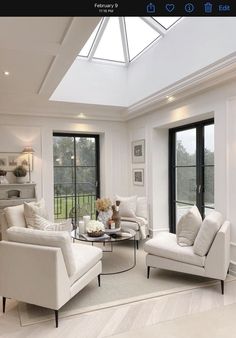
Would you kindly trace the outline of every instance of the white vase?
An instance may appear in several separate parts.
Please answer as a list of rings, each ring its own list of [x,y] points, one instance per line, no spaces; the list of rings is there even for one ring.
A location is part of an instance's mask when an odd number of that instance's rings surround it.
[[[106,228],[108,226],[108,222],[109,220],[112,216],[112,211],[111,209],[107,211],[100,211],[98,215],[98,220],[103,223]]]
[[[9,183],[6,177],[7,176],[0,176],[0,184],[8,184]]]
[[[21,184],[26,182],[26,177],[25,176],[23,177],[16,177],[16,183]]]

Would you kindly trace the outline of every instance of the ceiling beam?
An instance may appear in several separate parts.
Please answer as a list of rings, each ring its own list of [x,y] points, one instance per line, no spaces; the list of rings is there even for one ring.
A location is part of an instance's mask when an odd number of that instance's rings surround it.
[[[55,57],[46,74],[42,82],[38,91],[38,94],[45,95],[46,97],[50,97],[55,89],[56,88],[67,71],[76,58],[78,54],[101,19],[100,17],[74,17],[69,26],[64,38],[62,42],[58,53]]]

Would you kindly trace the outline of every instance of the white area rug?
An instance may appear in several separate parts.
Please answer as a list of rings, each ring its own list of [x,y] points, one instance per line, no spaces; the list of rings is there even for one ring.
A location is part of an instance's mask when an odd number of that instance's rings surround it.
[[[155,269],[151,269],[150,279],[146,279],[146,274],[145,253],[141,247],[137,252],[137,263],[135,268],[127,272],[121,274],[101,276],[101,287],[99,288],[97,284],[97,280],[93,281],[59,310],[59,318],[61,318],[101,309],[130,303],[150,298],[158,297],[169,294],[189,290],[203,286],[218,284],[220,293],[220,282],[215,280],[165,270]],[[133,255],[133,247],[131,241],[124,243],[114,245],[114,249],[112,253],[104,253],[103,266],[105,271],[109,271],[124,268],[132,263]],[[19,302],[18,308],[21,324],[23,326],[29,325],[53,319],[54,321],[54,311],[33,305]],[[228,279],[235,279],[229,276]]]

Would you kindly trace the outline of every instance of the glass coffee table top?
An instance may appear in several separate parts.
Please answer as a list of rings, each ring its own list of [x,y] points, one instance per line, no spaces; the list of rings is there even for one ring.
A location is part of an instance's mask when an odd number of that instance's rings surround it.
[[[127,241],[131,239],[131,252],[130,250],[131,258],[127,257],[127,263],[126,260],[122,260],[122,266],[118,269],[116,268],[107,270],[104,266],[101,275],[110,275],[122,273],[128,271],[132,269],[136,266],[136,241],[135,239],[136,231],[127,228],[126,230],[121,229],[121,230],[112,234],[108,233],[103,236],[99,237],[90,237],[86,234],[78,234],[76,229],[72,231],[71,236],[73,240],[77,240],[93,244],[96,243],[102,243],[103,248],[106,248],[108,243],[109,250],[103,250],[103,253],[110,253],[109,256],[112,260],[116,261],[115,254],[117,252],[119,252],[119,246],[122,245],[122,241]],[[114,250],[113,252],[113,243],[115,248],[116,246],[118,251]],[[128,244],[127,242],[123,244]],[[132,249],[133,246],[133,251]]]
[[[123,230],[113,233],[108,232],[103,235],[104,236],[98,237],[90,237],[86,234],[78,234],[76,229],[71,232],[71,237],[76,240],[84,241],[89,242],[118,242],[128,240],[135,237],[136,233],[135,231],[131,229],[127,229]]]

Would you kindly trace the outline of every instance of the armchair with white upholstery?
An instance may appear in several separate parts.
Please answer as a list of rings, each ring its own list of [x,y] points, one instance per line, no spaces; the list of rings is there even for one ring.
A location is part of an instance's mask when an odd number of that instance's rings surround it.
[[[56,328],[58,325],[58,310],[96,277],[98,278],[98,284],[100,287],[100,276],[102,269],[101,259],[102,257],[102,250],[96,247],[80,244],[72,243],[68,232],[64,231],[52,231],[34,230],[22,227],[11,227],[6,232],[8,241],[0,241],[0,294],[3,298],[3,312],[5,312],[6,298],[12,298],[24,302],[52,309],[55,311]]]
[[[161,232],[154,238],[147,241],[144,246],[144,249],[147,253],[146,257],[147,273],[147,278],[149,278],[151,267],[176,271],[194,275],[202,276],[221,280],[221,287],[222,295],[224,292],[224,282],[229,268],[230,258],[230,225],[229,221],[223,221],[221,214],[214,211],[206,217],[201,226],[193,245],[181,246],[178,244],[178,240],[176,234],[165,232]]]
[[[123,197],[116,195],[116,200],[119,200],[120,202],[119,212],[121,217],[121,226],[124,230],[128,228],[136,231],[135,239],[138,249],[138,244],[140,239],[144,239],[148,236],[149,232],[149,226],[148,207],[147,198],[145,197],[129,196],[131,197]]]

